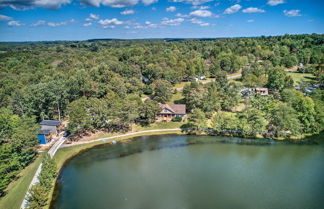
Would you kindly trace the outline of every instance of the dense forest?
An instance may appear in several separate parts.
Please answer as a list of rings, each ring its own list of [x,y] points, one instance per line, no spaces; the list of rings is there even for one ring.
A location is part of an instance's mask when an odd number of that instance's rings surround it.
[[[35,155],[37,124],[41,119],[56,119],[69,121],[68,130],[74,136],[100,129],[110,132],[115,131],[128,131],[133,123],[148,124],[154,122],[155,114],[160,111],[158,103],[168,103],[174,94],[179,93],[172,87],[183,81],[190,81],[195,77],[203,75],[209,78],[215,78],[215,82],[204,84],[197,82],[192,82],[186,85],[181,93],[182,99],[176,102],[186,104],[189,115],[186,126],[196,131],[211,129],[214,134],[234,134],[242,136],[286,137],[318,133],[324,129],[324,42],[324,35],[313,34],[309,35],[291,35],[250,38],[226,38],[210,40],[99,40],[63,42],[0,43],[0,195],[18,172],[32,161]],[[266,97],[256,95],[247,99],[241,98],[240,89],[249,87],[267,87],[272,93]],[[301,82],[296,86],[292,77],[287,74],[286,70],[297,66],[300,73],[312,73],[315,78],[307,82]],[[229,81],[225,76],[237,72],[242,73],[242,77],[236,81]],[[309,86],[318,86],[311,94],[305,90]],[[245,107],[239,111],[232,111],[241,102]],[[151,98],[144,101],[145,96]]]

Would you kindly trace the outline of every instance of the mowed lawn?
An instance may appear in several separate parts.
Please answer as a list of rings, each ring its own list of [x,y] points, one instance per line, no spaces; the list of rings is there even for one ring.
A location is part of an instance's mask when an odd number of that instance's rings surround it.
[[[168,103],[172,104],[176,103],[179,103],[183,98],[184,100],[183,94],[182,96],[182,91],[179,91],[174,94],[172,94],[172,97]]]
[[[305,81],[311,81],[316,77],[311,73],[303,73],[291,72],[286,73],[292,77],[294,81],[294,85],[298,85],[302,80]]]
[[[41,155],[38,155],[35,161],[28,166],[19,174],[20,178],[9,185],[7,189],[9,191],[5,196],[0,199],[0,208],[3,209],[19,209],[30,184],[35,173],[42,160],[42,158],[43,154],[39,154]]]
[[[156,122],[148,126],[144,126],[136,125],[132,128],[135,129],[137,131],[154,130],[155,129],[169,129],[180,128],[186,122]]]

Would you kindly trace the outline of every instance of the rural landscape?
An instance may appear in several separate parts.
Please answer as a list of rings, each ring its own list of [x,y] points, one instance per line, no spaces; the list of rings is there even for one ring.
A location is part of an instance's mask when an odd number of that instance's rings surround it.
[[[280,0],[265,1],[256,8],[252,4],[256,2],[198,0],[156,1],[97,1],[54,1],[48,5],[45,1],[0,1],[0,50],[0,209],[85,208],[225,208],[309,208],[318,209],[323,206],[324,180],[323,174],[324,128],[324,29],[324,16],[316,11],[324,6],[321,1],[314,1],[314,13],[305,14],[298,10],[286,10],[291,2]],[[213,27],[221,27],[220,23],[213,24],[213,20],[235,23],[228,16],[243,15],[276,15],[274,8],[280,8],[280,31],[262,32],[265,26],[258,23],[255,35],[237,29],[232,36],[227,34],[213,35]],[[160,24],[148,20],[143,24],[136,22],[144,16],[146,9],[149,17],[163,13],[175,15],[174,19],[165,16]],[[288,20],[307,17],[307,23],[301,33],[291,31]],[[64,13],[78,15],[69,21],[56,23],[43,20],[54,14]],[[112,12],[118,11],[119,18],[101,19],[107,8]],[[135,33],[115,32],[121,26]],[[81,24],[74,32],[67,28],[72,25]],[[86,17],[82,26],[78,17],[84,13]],[[167,31],[162,37],[152,30]],[[139,18],[126,20],[119,19],[133,15]],[[255,20],[247,19],[246,24],[253,24]],[[28,16],[32,10],[37,16]],[[193,30],[190,36],[184,31]],[[22,20],[18,14],[27,15]],[[148,31],[143,35],[138,29]],[[37,17],[42,20],[28,19]],[[63,32],[69,34],[62,37]]]

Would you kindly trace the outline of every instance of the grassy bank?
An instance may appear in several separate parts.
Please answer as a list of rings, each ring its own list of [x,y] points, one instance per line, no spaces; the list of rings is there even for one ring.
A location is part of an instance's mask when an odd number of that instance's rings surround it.
[[[32,163],[28,166],[19,174],[19,178],[15,181],[10,184],[7,189],[8,193],[4,197],[0,199],[0,208],[3,209],[19,209],[25,196],[25,195],[37,169],[41,163],[43,154],[39,154],[34,162]]]

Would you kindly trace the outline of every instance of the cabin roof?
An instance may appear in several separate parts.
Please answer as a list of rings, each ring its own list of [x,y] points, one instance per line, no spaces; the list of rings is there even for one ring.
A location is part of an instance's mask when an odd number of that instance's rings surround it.
[[[37,133],[40,134],[49,135],[51,132],[51,130],[45,129],[43,130],[41,130]]]
[[[58,126],[62,123],[60,121],[54,120],[44,120],[40,122],[40,125],[54,126]]]
[[[177,114],[186,114],[186,105],[182,104],[160,104],[160,106],[162,109],[162,110],[166,108],[167,109],[171,111],[172,113]],[[161,114],[166,114],[162,112],[161,112]]]

